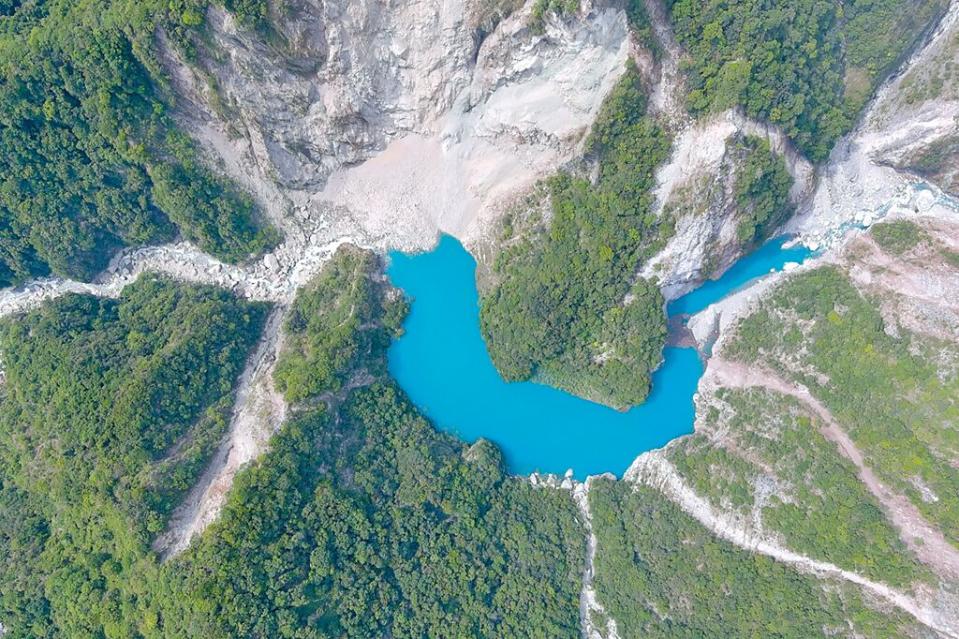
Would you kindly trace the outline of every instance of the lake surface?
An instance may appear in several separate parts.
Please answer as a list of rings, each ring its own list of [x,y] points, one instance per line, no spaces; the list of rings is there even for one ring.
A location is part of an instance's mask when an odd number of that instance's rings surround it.
[[[411,311],[404,325],[406,334],[394,342],[389,351],[389,370],[414,403],[442,429],[471,442],[483,436],[501,447],[511,472],[525,475],[535,471],[561,474],[571,468],[578,479],[608,471],[620,476],[641,452],[660,447],[679,436],[692,432],[694,416],[693,396],[704,368],[694,348],[666,348],[664,365],[654,374],[652,392],[646,403],[622,413],[550,387],[530,382],[505,383],[491,362],[480,331],[474,258],[453,238],[445,235],[433,251],[415,255],[391,252],[388,273],[394,283],[412,298]],[[802,261],[810,252],[783,248],[784,240],[771,243],[745,258],[717,282],[710,282],[670,305],[670,313],[688,313],[714,302],[748,281],[790,261]]]

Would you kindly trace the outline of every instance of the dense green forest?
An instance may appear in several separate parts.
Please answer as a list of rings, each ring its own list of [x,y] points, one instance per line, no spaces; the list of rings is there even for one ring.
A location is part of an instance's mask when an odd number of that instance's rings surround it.
[[[765,556],[747,552],[717,538],[653,489],[602,479],[592,484],[589,497],[598,547],[595,563],[595,585],[600,599],[616,622],[621,637],[652,639],[697,639],[709,637],[775,637],[783,639],[804,639],[815,636],[844,637],[910,637],[915,629],[905,617],[892,613],[881,613],[866,606],[857,590],[833,584],[826,589],[817,578],[800,573]]]
[[[789,199],[789,193],[793,180],[787,169],[783,157],[773,152],[767,140],[754,136],[745,136],[736,140],[735,154],[738,158],[734,183],[734,194],[739,218],[737,233],[738,239],[747,251],[767,239],[774,230],[778,228],[792,216],[794,209]]]
[[[220,519],[186,553],[162,565],[148,547],[179,495],[159,472],[171,457],[185,456],[195,440],[215,441],[225,426],[222,402],[263,319],[263,306],[242,304],[213,289],[176,286],[153,278],[140,280],[117,302],[72,295],[5,327],[0,344],[8,375],[0,411],[3,441],[0,492],[0,616],[11,637],[409,637],[501,636],[554,638],[579,636],[578,596],[586,539],[569,494],[508,477],[500,452],[485,440],[469,446],[434,429],[384,376],[386,348],[404,316],[405,303],[381,276],[379,261],[369,253],[343,247],[321,276],[298,296],[286,327],[292,334],[278,361],[293,403],[290,417],[263,458],[238,475]],[[329,374],[295,381],[305,371],[304,358]],[[363,371],[365,387],[342,387]],[[183,473],[183,489],[194,480]]]
[[[599,164],[597,183],[564,172],[550,179],[544,187],[550,215],[537,206],[517,212],[505,222],[502,248],[493,267],[495,284],[483,294],[481,309],[482,327],[492,359],[506,380],[521,380],[534,376],[580,395],[618,407],[641,403],[648,394],[651,371],[659,364],[666,330],[662,295],[655,285],[635,276],[639,264],[662,247],[672,231],[670,223],[651,213],[654,170],[668,155],[669,137],[646,113],[645,93],[637,69],[632,65],[604,103],[587,144]]]
[[[144,277],[125,289],[119,301],[69,294],[18,320],[6,320],[0,331],[0,351],[6,372],[0,400],[0,614],[12,637],[132,637],[145,582],[154,572],[148,559],[150,541],[164,527],[167,515],[194,481],[227,427],[233,384],[264,321],[265,306],[240,302],[227,293],[213,287],[184,287],[155,277]]]
[[[104,268],[111,255],[120,247],[168,241],[178,232],[218,258],[235,262],[261,251],[277,240],[275,231],[259,223],[252,199],[201,165],[191,139],[174,127],[155,34],[162,28],[186,52],[200,39],[206,0],[25,0],[0,14],[0,286],[48,273],[87,280]],[[263,3],[229,3],[246,15]]]
[[[339,391],[350,380],[346,378],[364,366],[376,366],[366,374],[377,376],[385,374],[385,359],[370,355],[382,351],[400,330],[400,325],[408,310],[408,303],[398,290],[383,286],[378,268],[378,260],[372,252],[345,246],[315,280],[299,291],[285,322],[285,351],[275,370],[276,385],[289,401],[296,402]]]
[[[239,477],[221,519],[196,548],[177,560],[162,625],[165,636],[176,637],[543,637],[578,637],[579,617],[577,603],[584,539],[569,497],[558,490],[538,489],[506,475],[500,453],[486,441],[468,447],[435,431],[391,383],[379,383],[353,393],[333,416],[317,408],[297,414],[274,441],[271,452],[253,469]]]
[[[742,106],[748,115],[777,124],[814,162],[824,160],[839,137],[851,128],[878,83],[887,76],[930,24],[946,9],[946,0],[743,0],[735,3],[724,0],[668,0],[669,11],[678,39],[688,53],[687,67],[690,89],[688,104],[693,114]]]
[[[174,596],[163,626],[167,637],[441,637],[496,636],[553,638],[579,636],[577,597],[585,540],[572,503],[567,494],[508,477],[499,451],[487,441],[468,446],[435,430],[384,375],[386,348],[405,314],[405,304],[381,277],[379,261],[369,252],[342,247],[321,276],[299,294],[286,327],[293,333],[277,364],[277,376],[284,381],[288,397],[301,402],[264,459],[239,478],[221,519],[197,547],[175,562],[172,593],[192,593],[189,597]],[[360,371],[377,377],[370,385],[330,399],[322,409],[313,400],[333,394]],[[304,358],[328,374],[292,381],[313,367],[302,365]]]

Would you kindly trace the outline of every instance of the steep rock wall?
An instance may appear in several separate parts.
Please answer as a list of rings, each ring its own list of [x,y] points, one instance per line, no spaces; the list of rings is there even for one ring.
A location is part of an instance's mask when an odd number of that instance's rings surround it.
[[[419,0],[405,3],[300,1],[279,18],[273,37],[241,29],[226,12],[211,11],[212,44],[196,65],[186,65],[167,50],[183,121],[225,171],[259,195],[260,202],[292,241],[321,242],[349,229],[372,246],[411,249],[430,247],[439,231],[452,233],[469,244],[480,237],[486,225],[477,219],[494,217],[508,201],[573,157],[607,91],[623,71],[629,45],[625,12],[614,3],[586,2],[577,15],[548,19],[541,35],[528,27],[533,1],[501,21],[485,37],[477,17],[485,4],[478,1]]]

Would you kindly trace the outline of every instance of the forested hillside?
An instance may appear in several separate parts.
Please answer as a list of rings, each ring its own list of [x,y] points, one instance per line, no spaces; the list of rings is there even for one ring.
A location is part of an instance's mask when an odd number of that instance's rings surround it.
[[[420,639],[469,637],[651,639],[859,637],[926,639],[959,633],[959,231],[955,203],[916,175],[954,186],[955,131],[926,145],[932,109],[866,133],[910,141],[897,161],[884,161],[858,132],[848,146],[850,165],[825,161],[883,81],[929,30],[948,0],[399,0],[0,0],[0,289],[0,309],[0,638],[5,639]],[[361,247],[425,246],[449,227],[482,261],[479,323],[493,362],[506,380],[535,380],[621,410],[646,401],[667,339],[703,349],[681,385],[662,384],[666,417],[697,431],[640,456],[623,478],[516,477],[495,442],[461,440],[455,424],[433,423],[390,375],[387,354],[414,302],[389,283],[381,255]],[[809,215],[801,239],[824,250],[751,288],[667,327],[665,295],[716,273],[778,232],[798,209]],[[188,272],[159,259],[118,263],[114,278],[91,285],[30,280],[50,275],[90,281],[124,248],[171,242],[181,237],[234,269],[199,256]],[[251,261],[282,240],[246,191],[229,181],[177,121],[193,129],[260,193],[275,194],[291,238],[282,253]],[[575,444],[597,435],[586,418],[559,432],[531,395],[519,417],[527,445],[547,449],[541,434]],[[173,59],[196,67],[191,107],[210,100],[194,121],[167,77]],[[426,205],[505,185],[515,190],[448,215]],[[184,543],[160,555],[154,542],[171,534]],[[935,120],[936,127],[953,127],[958,105]],[[955,34],[941,71],[955,72]],[[597,92],[569,108],[581,86]],[[860,229],[881,213],[896,220]],[[563,403],[581,400],[538,387]],[[616,434],[604,446],[626,452]]]
[[[908,617],[894,612],[881,612],[866,604],[858,589],[837,583],[825,585],[815,577],[801,573],[766,556],[746,551],[717,538],[654,489],[601,479],[589,494],[599,549],[596,560],[597,591],[623,637],[677,639],[712,637],[775,637],[793,639],[812,637],[912,637],[917,629]]]
[[[118,301],[76,295],[62,298],[21,319],[5,321],[0,334],[0,350],[6,374],[0,398],[0,617],[13,637],[97,636],[129,637],[143,621],[136,613],[157,570],[149,555],[150,540],[164,528],[167,515],[194,482],[225,431],[232,402],[232,387],[265,319],[265,306],[239,302],[226,292],[210,287],[187,287],[146,276],[126,289]]]
[[[889,601],[884,589],[916,600],[935,614],[909,613],[933,629],[941,618],[950,637],[958,613],[952,595],[959,568],[956,521],[957,361],[955,307],[952,296],[939,294],[959,283],[955,221],[928,216],[877,223],[866,233],[856,234],[826,260],[788,275],[727,329],[709,357],[697,397],[696,433],[638,459],[625,482],[595,482],[591,494],[593,523],[599,542],[595,568],[598,593],[626,636],[711,636],[732,627],[736,636],[812,636],[812,625],[828,636],[936,636],[830,578],[843,569],[873,583],[865,589]],[[818,562],[819,584],[782,566]],[[744,600],[761,591],[759,608]],[[681,593],[691,593],[695,605],[685,607]],[[662,541],[683,538],[681,551]]]
[[[672,231],[669,221],[651,214],[654,168],[668,156],[669,137],[653,118],[646,116],[646,96],[637,69],[632,65],[604,103],[587,144],[598,159],[599,176],[595,184],[584,177],[561,173],[547,181],[544,194],[549,215],[540,206],[518,212],[505,223],[502,249],[493,267],[496,284],[484,294],[481,309],[482,327],[492,359],[506,380],[523,380],[533,376],[580,395],[618,407],[639,404],[649,393],[650,373],[659,363],[666,330],[662,295],[654,285],[641,278],[632,280],[639,265],[663,246]]]
[[[172,101],[158,62],[156,33],[162,28],[188,56],[203,27],[205,2],[189,0],[170,2],[127,0],[26,0],[9,5],[0,16],[0,286],[48,273],[87,280],[101,270],[118,247],[170,241],[178,232],[221,260],[238,261],[264,249],[278,237],[259,220],[252,199],[199,163],[194,143],[175,127],[169,111]],[[236,6],[244,15],[258,16],[259,4]]]
[[[948,5],[947,0],[856,0],[848,3],[835,0],[798,0],[782,1],[746,0],[732,3],[721,0],[668,0],[670,16],[678,38],[688,54],[689,108],[695,115],[741,105],[750,116],[778,125],[814,161],[824,160],[839,137],[851,128],[879,82],[890,73],[921,36],[923,32]]]
[[[147,279],[130,288],[119,303],[78,296],[64,299],[7,326],[0,344],[8,375],[0,411],[3,442],[0,511],[0,614],[10,637],[402,637],[479,636],[578,637],[578,602],[585,538],[569,494],[508,477],[499,450],[484,440],[470,446],[434,430],[384,374],[386,349],[405,312],[405,301],[381,278],[379,261],[370,253],[343,247],[321,276],[299,294],[286,326],[290,339],[277,367],[294,412],[262,459],[238,475],[221,518],[185,554],[160,565],[148,545],[225,425],[222,403],[263,318],[263,307],[240,304],[224,294]]]
[[[875,226],[872,243],[859,243],[864,263],[873,265],[877,249],[896,257],[904,266],[884,266],[872,287],[876,294],[866,297],[843,269],[828,266],[800,275],[778,290],[764,309],[743,321],[728,356],[769,367],[790,380],[806,387],[830,410],[882,481],[901,493],[953,543],[959,543],[959,472],[951,461],[959,448],[959,435],[955,427],[958,411],[954,399],[959,391],[959,380],[952,365],[958,350],[949,337],[950,320],[930,301],[922,303],[922,310],[908,311],[895,323],[889,310],[899,294],[894,288],[890,291],[885,279],[899,277],[905,268],[926,268],[930,282],[935,282],[933,268],[955,275],[954,253],[909,222]],[[924,330],[915,330],[916,321]]]
[[[487,441],[468,446],[433,429],[385,375],[385,350],[405,314],[405,301],[381,278],[379,261],[369,252],[342,247],[318,279],[299,294],[286,327],[291,336],[276,369],[287,397],[300,405],[263,460],[239,477],[220,521],[170,568],[171,588],[162,630],[169,637],[357,637],[523,636],[548,638],[578,636],[578,591],[584,540],[571,500],[560,491],[533,487],[506,474],[500,452]],[[328,372],[322,379],[311,375],[313,371]]]

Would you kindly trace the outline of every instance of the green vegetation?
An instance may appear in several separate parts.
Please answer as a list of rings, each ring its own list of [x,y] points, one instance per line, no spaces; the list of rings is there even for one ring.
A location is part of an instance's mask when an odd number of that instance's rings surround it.
[[[483,440],[470,447],[433,429],[391,382],[379,381],[353,391],[322,409],[310,408],[320,396],[329,396],[358,372],[384,375],[386,347],[405,315],[406,305],[379,275],[379,265],[372,253],[343,247],[314,283],[299,293],[288,322],[289,338],[278,362],[276,376],[289,396],[305,406],[274,440],[270,453],[239,478],[221,519],[199,546],[181,559],[175,589],[197,594],[201,600],[176,599],[185,610],[165,617],[167,636],[229,637],[244,635],[267,637],[375,637],[490,636],[575,637],[578,633],[578,591],[584,540],[569,496],[508,478],[498,449]],[[302,377],[317,368],[323,372],[318,377]]]
[[[480,319],[491,357],[506,380],[523,380],[533,376],[582,395],[620,408],[642,402],[648,394],[650,373],[659,363],[666,330],[662,295],[654,284],[634,277],[641,263],[664,245],[673,228],[651,212],[655,168],[668,156],[669,138],[645,112],[645,97],[636,69],[631,66],[606,101],[587,142],[599,164],[599,175],[595,184],[584,178],[560,173],[545,184],[551,214],[545,219],[540,209],[506,220],[503,247],[493,266],[495,285],[483,295]]]
[[[627,20],[635,42],[648,46],[654,55],[658,58],[662,53],[660,44],[654,35],[651,22],[645,6],[644,0],[627,0],[625,10],[626,10]]]
[[[267,0],[223,0],[226,9],[235,15],[239,23],[247,27],[265,27],[269,14],[269,5]]]
[[[501,21],[522,7],[524,3],[523,0],[482,0],[481,2],[473,3],[469,9],[468,18],[471,26],[475,31],[480,42],[494,30]]]
[[[956,60],[956,55],[959,51],[959,34],[953,34],[952,38],[941,40],[938,49],[934,51],[926,64],[914,66],[901,78],[899,92],[904,103],[908,105],[916,105],[927,100],[935,99],[950,100],[955,99],[959,93],[959,64]]]
[[[754,465],[721,445],[714,445],[707,439],[696,433],[681,444],[670,448],[668,452],[670,460],[696,493],[710,500],[718,507],[739,513],[751,512],[756,504],[753,482],[757,479],[757,471]],[[713,427],[718,416],[716,409],[711,407],[708,425]]]
[[[531,30],[535,33],[543,33],[545,29],[545,22],[548,15],[553,14],[560,16],[566,16],[574,13],[578,11],[580,5],[579,0],[536,0],[531,12],[529,24]]]
[[[748,115],[777,124],[814,161],[824,160],[838,138],[852,126],[874,89],[947,5],[943,0],[774,0],[748,0],[732,3],[722,0],[669,0],[668,5],[677,36],[690,55],[688,66],[690,84],[689,107],[694,113],[722,110],[741,105]]]
[[[906,220],[898,220],[891,222],[886,222],[872,226],[870,232],[877,244],[885,251],[900,257],[919,246],[930,241],[928,234],[913,222]]]
[[[807,386],[829,409],[863,453],[868,464],[885,483],[909,497],[919,510],[951,540],[959,543],[959,472],[951,462],[959,451],[959,409],[955,402],[959,387],[956,371],[940,364],[959,357],[956,345],[899,329],[899,338],[886,333],[878,305],[882,301],[864,298],[837,267],[829,266],[795,276],[781,286],[763,308],[741,322],[735,339],[728,346],[727,355],[747,361],[758,361]],[[928,490],[936,499],[924,498]]]
[[[141,279],[118,303],[74,295],[6,327],[0,342],[8,377],[0,410],[0,615],[11,637],[197,638],[264,637],[327,638],[500,636],[554,638],[579,636],[578,601],[586,540],[569,494],[508,477],[499,450],[484,440],[470,446],[434,430],[390,381],[366,377],[359,388],[342,385],[360,373],[383,374],[388,336],[394,334],[406,308],[382,277],[375,257],[355,249],[341,249],[316,283],[304,289],[291,310],[291,334],[277,364],[299,400],[265,456],[238,474],[221,517],[187,552],[161,565],[148,545],[181,493],[154,495],[154,470],[192,445],[193,433],[227,394],[266,308],[240,303],[213,289],[177,287],[161,280]],[[293,382],[311,364],[327,369],[324,378]]]
[[[778,227],[791,217],[794,209],[789,199],[789,193],[793,180],[787,169],[783,158],[772,151],[767,140],[753,136],[746,136],[738,141],[739,153],[743,158],[737,166],[735,178],[735,196],[740,218],[737,233],[739,241],[748,249],[762,242]]]
[[[275,440],[270,454],[239,479],[220,521],[193,551],[178,561],[182,571],[173,590],[195,594],[176,599],[185,610],[164,616],[165,634],[172,637],[448,637],[496,636],[553,638],[578,636],[578,589],[584,538],[568,495],[508,478],[498,451],[486,441],[469,447],[436,432],[388,382],[354,392],[332,419],[320,410],[299,414]]]
[[[857,591],[833,583],[827,590],[816,578],[798,573],[771,558],[741,550],[715,537],[653,489],[603,479],[593,484],[590,494],[590,503],[597,543],[595,584],[600,601],[615,620],[621,636],[672,639],[711,637],[769,637],[805,639],[813,636],[832,637],[907,637],[913,633],[904,617],[868,609]]]
[[[29,0],[0,22],[0,286],[48,273],[88,280],[103,268],[118,247],[169,241],[177,231],[220,259],[238,261],[262,250],[277,240],[275,231],[256,227],[253,200],[199,164],[195,145],[173,125],[155,38],[158,28],[167,31],[173,40],[188,49],[202,23],[206,3],[200,0],[90,0],[82,3],[65,0]]]
[[[366,372],[379,376],[386,372],[381,358],[370,357],[371,353],[380,352],[401,329],[401,323],[407,312],[407,302],[399,293],[374,280],[378,275],[376,258],[372,253],[351,247],[342,247],[335,258],[313,282],[299,292],[285,323],[286,347],[284,356],[277,364],[275,378],[277,387],[290,402],[297,402],[329,392],[339,391],[348,380],[344,377],[354,372],[362,362],[378,365],[376,369]]]
[[[0,347],[6,375],[0,408],[0,558],[0,618],[15,637],[85,636],[134,637],[137,619],[132,614],[142,595],[142,581],[153,573],[147,557],[150,539],[164,527],[167,515],[193,482],[227,426],[232,386],[263,323],[266,307],[237,301],[226,292],[210,287],[183,287],[155,277],[144,277],[126,289],[118,301],[69,294],[18,321],[5,321],[0,332]]]
[[[719,408],[707,411],[706,432],[724,432],[720,439],[696,435],[670,451],[671,460],[698,493],[745,516],[760,512],[764,531],[780,535],[788,548],[883,582],[906,587],[929,576],[911,556],[868,489],[857,479],[857,471],[819,431],[820,424],[793,399],[766,391],[722,391],[717,397]],[[753,494],[763,495],[754,501]]]

